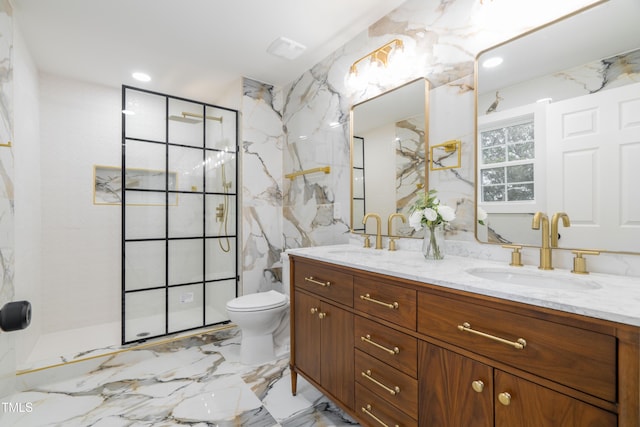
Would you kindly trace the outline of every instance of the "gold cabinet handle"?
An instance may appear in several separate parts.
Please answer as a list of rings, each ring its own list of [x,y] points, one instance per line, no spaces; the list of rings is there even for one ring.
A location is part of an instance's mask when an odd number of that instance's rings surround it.
[[[505,406],[509,406],[511,402],[511,397],[510,393],[506,392],[503,392],[498,395],[498,399],[501,404]]]
[[[381,425],[385,427],[389,427],[389,426],[372,413],[372,408],[370,404],[367,404],[366,407],[361,407],[362,412],[366,414],[377,422]],[[399,427],[396,423],[395,427]]]
[[[480,380],[476,380],[472,382],[472,389],[476,392],[480,393],[483,391],[484,387],[484,382]]]
[[[319,318],[322,319],[323,319],[327,317],[327,314],[323,312],[320,312],[318,315]]]
[[[520,350],[525,348],[527,343],[525,339],[521,338],[518,339],[514,342],[482,332],[472,329],[470,324],[467,321],[462,324],[457,326],[458,330],[464,332],[468,332],[474,334],[497,341],[511,346],[516,349]]]
[[[366,372],[361,372],[361,375],[382,388],[394,396],[400,392],[400,388],[396,385],[393,389],[385,385],[374,378],[373,379],[371,370],[367,370]]]
[[[331,283],[328,281],[324,282],[316,280],[313,276],[309,276],[311,277],[305,277],[304,280],[321,286],[324,287],[329,287]]]
[[[398,309],[400,305],[396,302],[391,303],[387,303],[377,300],[371,298],[369,293],[368,293],[364,295],[360,295],[360,298],[363,300],[375,303],[386,307],[392,309]]]
[[[316,314],[318,312],[318,308],[317,307],[313,307],[310,309],[310,313],[312,314]]]
[[[366,342],[378,348],[383,350],[392,355],[400,354],[399,353],[400,351],[398,347],[395,347],[392,349],[387,348],[371,340],[371,336],[368,334],[365,336],[361,336],[361,341]]]

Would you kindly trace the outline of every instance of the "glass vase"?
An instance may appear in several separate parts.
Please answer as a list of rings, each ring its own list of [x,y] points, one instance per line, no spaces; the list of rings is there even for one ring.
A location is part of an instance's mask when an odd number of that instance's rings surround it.
[[[439,260],[443,259],[445,254],[444,249],[445,240],[444,237],[444,227],[441,223],[440,225],[429,226],[425,227],[425,233],[422,247],[422,251],[425,259],[432,260]]]

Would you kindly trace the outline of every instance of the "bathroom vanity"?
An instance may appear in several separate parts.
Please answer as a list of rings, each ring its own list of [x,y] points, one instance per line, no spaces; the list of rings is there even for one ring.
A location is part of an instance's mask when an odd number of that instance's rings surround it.
[[[418,252],[363,249],[346,245],[289,250],[291,282],[292,393],[296,393],[297,375],[302,375],[363,425],[388,426],[639,426],[640,409],[640,287],[630,278],[592,274],[581,278],[564,271],[541,272],[534,267],[515,270],[540,286],[510,280],[509,273],[515,268],[493,262],[454,257],[426,262]],[[488,271],[493,275],[477,274]]]

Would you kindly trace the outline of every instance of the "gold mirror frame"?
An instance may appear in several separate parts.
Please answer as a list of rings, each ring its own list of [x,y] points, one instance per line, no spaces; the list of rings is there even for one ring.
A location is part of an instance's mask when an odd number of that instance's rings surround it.
[[[407,210],[417,198],[417,194],[428,187],[428,170],[426,164],[429,145],[429,82],[424,78],[419,78],[387,91],[367,100],[354,104],[350,110],[350,197],[350,233],[363,234],[366,230],[360,217],[369,212],[374,212],[381,215],[383,226],[382,235],[389,236],[389,231],[385,232],[388,216],[394,213],[403,213],[408,218]],[[355,183],[356,179],[354,173],[357,155],[354,140],[361,135],[354,134],[363,127],[356,123],[358,112],[365,114],[363,107],[367,107],[371,115],[382,114],[377,116],[378,124],[382,123],[380,117],[384,117],[384,125],[397,127],[399,122],[413,119],[418,116],[422,116],[424,128],[421,137],[424,141],[418,148],[412,161],[416,163],[410,174],[406,174],[401,178],[409,178],[410,184],[403,187],[407,191],[399,198],[395,192],[395,207],[384,210],[366,208],[366,186],[363,187],[362,202],[364,206],[363,211],[360,216],[356,212],[359,208],[355,206],[356,202],[361,199],[355,197],[356,193]],[[410,237],[419,237],[413,229],[409,227],[408,221],[404,224],[397,220],[393,227],[395,236]],[[364,165],[364,154],[363,163],[362,179],[364,179],[367,169],[386,167],[386,175],[390,175],[388,160],[375,164]],[[410,98],[415,102],[420,103],[419,110],[412,113],[409,108],[402,110],[408,105]],[[411,98],[407,92],[415,88],[417,98]],[[391,185],[395,187],[398,177],[394,171],[395,180]],[[369,227],[376,226],[372,221]],[[420,174],[416,173],[419,166]],[[397,147],[393,150],[398,153]]]
[[[481,60],[493,51],[519,41],[534,33],[541,34],[545,32],[550,33],[558,28],[556,24],[562,24],[569,21],[573,17],[585,12],[591,16],[598,14],[601,6],[610,3],[618,6],[623,2],[615,2],[607,0],[603,0],[587,6],[547,24],[524,33],[514,38],[482,51],[476,56],[475,63],[475,121],[474,125],[475,133],[475,195],[476,207],[479,207],[479,188],[481,184],[479,177],[480,158],[479,123],[480,110],[484,111],[487,105],[480,106],[479,98],[482,91],[479,82]],[[614,52],[610,52],[609,56],[592,57],[589,61],[584,61],[573,65],[584,65],[591,61],[598,61],[628,52],[635,52],[635,49],[640,49],[640,43],[636,43],[637,37],[632,40],[633,47],[630,48],[628,44]],[[478,213],[476,209],[475,236],[480,243],[497,244],[504,244],[508,243],[521,245],[527,247],[539,247],[541,244],[536,244],[502,241],[482,241],[479,237]],[[639,255],[640,253],[628,250],[620,250],[608,247],[604,249],[600,248],[597,240],[593,239],[593,245],[589,248],[602,252],[635,255]],[[584,31],[572,31],[572,38],[580,38],[586,33],[598,33],[600,38],[605,31],[595,31],[593,27]],[[539,59],[544,49],[533,49],[519,49],[526,55],[530,55],[534,51],[540,63],[544,63],[545,59]],[[603,25],[619,25],[615,19],[600,19]],[[568,245],[557,248],[565,250],[580,250],[581,248]],[[627,7],[638,7],[628,1]],[[546,212],[550,219],[554,212]],[[548,71],[541,75],[552,75]],[[489,214],[489,223],[491,223],[491,214]],[[539,231],[535,231],[539,239]],[[569,66],[561,69],[568,70]],[[494,87],[492,94],[496,92]],[[498,100],[498,94],[495,99]],[[562,235],[562,227],[560,231]]]

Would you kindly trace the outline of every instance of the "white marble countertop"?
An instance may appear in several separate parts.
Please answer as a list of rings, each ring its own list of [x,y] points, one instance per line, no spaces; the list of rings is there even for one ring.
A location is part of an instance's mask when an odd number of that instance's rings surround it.
[[[542,271],[535,266],[511,267],[506,263],[447,255],[442,261],[427,261],[419,251],[400,250],[396,251],[366,249],[352,245],[343,245],[321,246],[286,250],[287,254],[291,254],[336,264],[440,286],[558,310],[640,327],[640,278],[593,273],[586,275],[574,274],[567,270]],[[477,277],[469,272],[475,270],[509,274],[539,276],[541,280],[537,286],[509,283]]]

